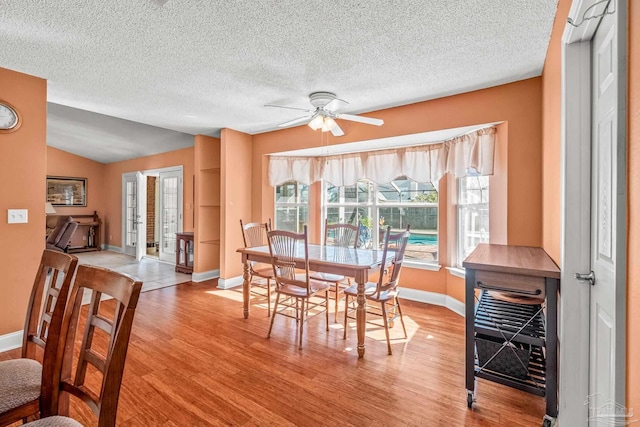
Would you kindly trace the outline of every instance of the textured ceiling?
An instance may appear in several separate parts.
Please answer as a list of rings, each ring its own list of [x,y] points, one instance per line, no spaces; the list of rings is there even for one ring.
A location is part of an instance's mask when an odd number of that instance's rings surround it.
[[[357,113],[459,93],[541,75],[558,0],[422,0],[400,1],[378,0],[339,1],[249,0],[224,1],[196,0],[152,0],[2,0],[0,8],[0,66],[48,79],[49,102],[192,134],[216,134],[223,126],[252,134],[277,128],[277,124],[303,115],[296,111],[263,107],[269,103],[307,108],[309,93],[320,90],[331,91],[350,102],[340,112]]]

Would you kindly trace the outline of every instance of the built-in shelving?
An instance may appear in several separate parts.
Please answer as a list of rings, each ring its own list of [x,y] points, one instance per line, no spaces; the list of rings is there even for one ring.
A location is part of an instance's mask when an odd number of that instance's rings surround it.
[[[204,272],[220,269],[220,250],[221,198],[221,171],[220,167],[221,151],[220,141],[214,138],[198,135],[195,141],[195,186],[196,190],[194,200],[196,211],[196,233],[195,238],[196,246],[196,272]]]

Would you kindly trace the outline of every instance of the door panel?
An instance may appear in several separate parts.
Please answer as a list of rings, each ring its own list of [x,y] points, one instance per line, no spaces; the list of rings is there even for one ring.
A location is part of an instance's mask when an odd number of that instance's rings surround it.
[[[592,289],[590,305],[590,330],[589,405],[590,425],[611,425],[616,419],[614,412],[608,409],[624,403],[624,358],[620,332],[624,330],[620,313],[624,308],[618,292],[616,271],[618,242],[616,237],[625,225],[619,221],[618,177],[621,171],[618,166],[618,94],[619,86],[616,15],[604,15],[592,41],[592,108],[591,253],[591,267],[595,274],[595,283]]]
[[[146,214],[147,195],[146,176],[141,172],[136,172],[137,187],[136,214],[136,237],[137,241],[136,246],[136,258],[138,262],[146,255]]]
[[[160,206],[160,228],[159,255],[160,259],[171,262],[175,262],[176,258],[176,233],[182,231],[182,171],[160,172],[160,184],[159,188]]]
[[[137,204],[138,196],[138,184],[136,174],[123,174],[123,186],[122,190],[123,202],[123,215],[122,219],[123,229],[123,252],[126,254],[136,256],[136,248],[138,240],[137,223],[138,208]]]

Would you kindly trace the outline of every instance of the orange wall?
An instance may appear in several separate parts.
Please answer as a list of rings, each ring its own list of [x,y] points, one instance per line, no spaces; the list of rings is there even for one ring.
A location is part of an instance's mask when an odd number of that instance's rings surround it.
[[[242,275],[242,267],[240,255],[235,251],[239,248],[244,246],[239,222],[240,218],[247,223],[251,217],[251,194],[252,170],[251,166],[252,150],[252,136],[229,129],[223,129],[221,133],[221,175],[222,179],[221,198],[222,209],[221,222],[220,278],[228,279]],[[262,221],[272,215],[256,218],[256,221]]]
[[[533,78],[501,86],[409,105],[373,112],[371,116],[384,119],[385,124],[380,127],[341,121],[346,136],[337,138],[328,133],[314,132],[307,125],[253,136],[252,219],[259,220],[273,216],[273,188],[268,185],[267,154],[282,151],[344,143],[501,121],[507,121],[506,125],[500,126],[498,139],[503,145],[498,146],[496,157],[501,163],[497,167],[506,178],[500,179],[498,183],[502,193],[495,198],[503,207],[492,214],[492,222],[504,226],[497,233],[499,239],[508,244],[538,246],[542,245],[542,152],[541,145],[542,111],[541,78]],[[434,272],[408,269],[403,275],[403,282],[409,287],[435,292],[446,292],[448,276],[444,271]],[[440,262],[446,265],[449,260],[446,239],[441,233],[447,233],[447,210],[440,209]],[[460,284],[454,280],[450,295],[461,298]],[[316,235],[320,223],[310,221],[311,235]],[[441,198],[446,196],[446,180],[441,180]]]
[[[82,157],[51,147],[47,147],[47,176],[63,176],[87,178],[87,194],[86,192],[87,203],[87,207],[55,207],[56,215],[71,215],[92,214],[95,210],[104,221],[105,212],[104,181],[105,164],[101,163]],[[100,241],[104,243],[104,229]]]
[[[628,196],[627,216],[628,220],[627,286],[627,399],[626,407],[633,408],[637,415],[640,411],[640,313],[638,309],[640,302],[640,240],[640,176],[640,83],[637,78],[640,74],[640,4],[636,1],[629,1],[628,8],[628,27],[629,31],[628,62],[628,174],[627,186]]]
[[[553,28],[542,76],[542,104],[543,108],[542,127],[543,131],[542,148],[542,161],[544,166],[542,172],[542,246],[555,262],[560,266],[561,216],[561,97],[562,75],[562,35],[571,4],[571,0],[560,0]]]
[[[125,173],[177,166],[183,165],[183,180],[184,184],[183,203],[183,231],[192,231],[194,214],[193,207],[193,185],[194,163],[194,151],[193,147],[119,162],[110,163],[105,165],[104,186],[104,216],[103,223],[105,231],[105,241],[108,245],[121,247],[122,243],[122,229],[121,225],[122,219],[122,175]]]
[[[0,98],[14,106],[21,117],[22,125],[14,132],[0,135],[0,157],[2,164],[0,172],[0,254],[0,335],[23,330],[26,310],[32,285],[42,252],[45,246],[45,180],[47,167],[46,162],[46,108],[47,86],[46,80],[5,69],[0,68]],[[28,209],[28,224],[7,224],[7,209]]]

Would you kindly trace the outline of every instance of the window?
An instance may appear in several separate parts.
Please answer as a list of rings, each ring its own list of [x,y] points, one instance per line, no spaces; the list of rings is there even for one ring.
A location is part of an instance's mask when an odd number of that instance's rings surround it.
[[[458,194],[458,198],[457,257],[457,266],[462,268],[462,263],[467,256],[474,250],[479,243],[489,243],[489,178],[486,176],[468,176],[459,179]]]
[[[337,187],[330,184],[325,184],[324,217],[331,223],[348,223],[361,225],[359,246],[369,248],[383,246],[384,232],[389,225],[394,232],[405,229],[407,225],[411,225],[411,234],[405,254],[406,258],[418,261],[438,261],[438,195],[432,184],[415,182],[406,178],[401,178],[386,184],[378,185],[368,180],[361,180],[354,186]]]
[[[309,186],[298,182],[288,182],[275,187],[275,229],[292,231],[293,232],[302,232],[304,224],[308,224]]]

